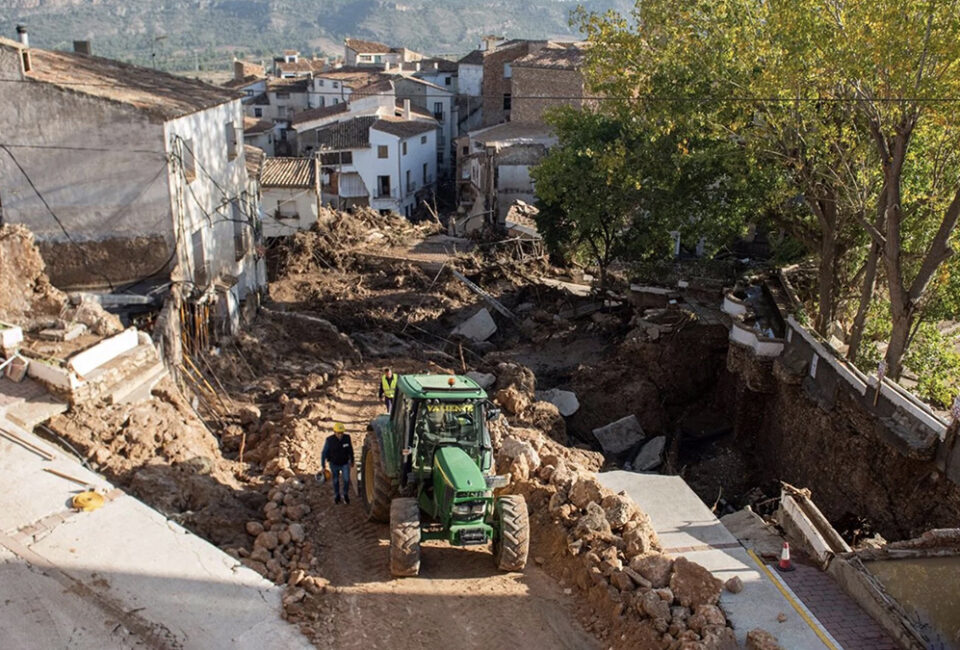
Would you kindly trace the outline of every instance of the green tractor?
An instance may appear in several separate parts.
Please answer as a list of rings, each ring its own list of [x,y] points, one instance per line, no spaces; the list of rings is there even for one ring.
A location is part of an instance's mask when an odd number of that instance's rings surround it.
[[[471,379],[460,376],[424,375],[401,375],[398,379],[392,413],[379,416],[370,424],[362,448],[360,479],[363,502],[370,520],[390,524],[390,565],[393,576],[416,576],[419,572],[422,540],[444,540],[456,546],[482,545],[492,542],[494,558],[500,570],[519,571],[526,565],[529,545],[529,520],[525,501],[522,496],[508,495],[494,497],[493,490],[506,485],[509,477],[494,475],[492,447],[486,421],[498,416],[498,411],[490,407],[486,393]]]

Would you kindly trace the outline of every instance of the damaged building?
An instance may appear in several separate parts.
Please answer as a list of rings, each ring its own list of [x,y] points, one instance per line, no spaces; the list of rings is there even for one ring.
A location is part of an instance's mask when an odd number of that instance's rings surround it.
[[[0,131],[6,135],[0,158],[0,195],[6,223],[25,225],[35,234],[53,284],[61,289],[111,292],[123,286],[142,293],[174,283],[184,294],[217,306],[211,312],[225,330],[235,330],[241,302],[265,283],[265,268],[254,247],[259,230],[259,207],[256,196],[248,191],[243,142],[242,94],[200,82],[91,55],[88,42],[80,42],[73,53],[31,48],[24,29],[18,41],[0,39],[0,77],[12,90],[0,94]]]

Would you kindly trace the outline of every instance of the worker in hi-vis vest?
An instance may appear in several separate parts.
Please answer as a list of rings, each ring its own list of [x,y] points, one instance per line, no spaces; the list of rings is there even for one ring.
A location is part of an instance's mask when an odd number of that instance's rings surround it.
[[[392,410],[392,406],[395,395],[397,383],[397,376],[393,374],[390,367],[384,369],[384,373],[381,377],[380,383],[379,396],[384,402],[388,413]]]

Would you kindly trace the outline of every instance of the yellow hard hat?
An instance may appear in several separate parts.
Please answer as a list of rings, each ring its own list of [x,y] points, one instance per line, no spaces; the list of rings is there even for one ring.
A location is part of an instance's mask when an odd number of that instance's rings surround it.
[[[333,428],[334,432],[339,433],[341,433],[345,431],[345,427],[342,423],[336,422],[338,423],[334,423]]]

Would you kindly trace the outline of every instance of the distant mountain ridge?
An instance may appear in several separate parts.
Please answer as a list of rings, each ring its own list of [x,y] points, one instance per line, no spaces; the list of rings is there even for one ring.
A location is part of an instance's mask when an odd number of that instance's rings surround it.
[[[92,39],[94,53],[158,67],[182,70],[228,63],[234,54],[263,59],[290,47],[308,53],[341,54],[343,38],[350,36],[402,46],[427,53],[454,55],[472,50],[484,34],[532,38],[578,37],[568,22],[570,11],[580,4],[597,11],[612,9],[627,11],[634,3],[630,0],[484,0],[185,0],[0,0],[0,35],[13,39],[16,24],[27,24],[33,45],[58,49],[69,48],[73,40]]]

